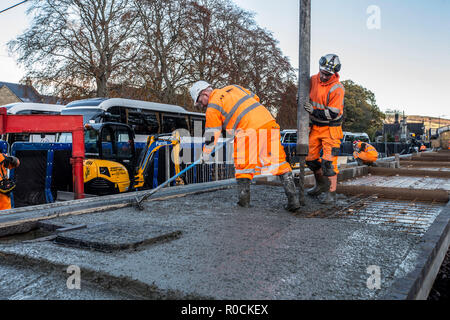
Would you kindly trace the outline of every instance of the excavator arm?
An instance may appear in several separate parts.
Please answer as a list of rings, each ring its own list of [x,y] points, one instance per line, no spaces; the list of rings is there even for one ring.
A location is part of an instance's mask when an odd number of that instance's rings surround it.
[[[147,139],[146,145],[139,158],[136,173],[134,180],[133,189],[139,189],[144,187],[145,183],[145,179],[148,170],[153,160],[156,153],[162,148],[172,145],[174,149],[175,171],[177,175],[180,171],[180,163],[179,159],[180,147],[180,143],[179,134],[173,139],[163,139],[157,136],[149,136]]]

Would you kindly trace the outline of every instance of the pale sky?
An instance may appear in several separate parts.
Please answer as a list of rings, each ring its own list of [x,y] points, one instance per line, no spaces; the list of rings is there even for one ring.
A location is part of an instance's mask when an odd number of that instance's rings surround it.
[[[445,74],[450,57],[450,0],[312,0],[311,73],[318,72],[318,61],[325,53],[335,53],[339,55],[342,63],[341,80],[350,79],[375,93],[377,103],[381,110],[392,109],[404,110],[406,114],[415,114],[450,118],[450,103],[448,98],[450,79]],[[284,54],[289,57],[293,66],[298,67],[298,0],[233,0],[237,5],[256,14],[255,19],[260,26],[272,32]],[[28,5],[22,5],[0,14],[0,81],[17,82],[23,77],[24,73],[8,55],[6,47],[7,42],[27,28],[30,19],[24,14]],[[19,0],[0,0],[0,10],[19,2]],[[379,9],[379,16],[374,16],[375,11],[367,12],[371,5]],[[368,20],[374,28],[369,30]]]

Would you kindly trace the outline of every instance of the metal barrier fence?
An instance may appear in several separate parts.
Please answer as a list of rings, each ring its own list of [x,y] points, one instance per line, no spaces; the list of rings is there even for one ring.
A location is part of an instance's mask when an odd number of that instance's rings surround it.
[[[232,144],[228,144],[216,153],[213,153],[213,157],[205,163],[199,164],[187,172],[185,174],[183,178],[184,183],[189,184],[216,181],[234,178],[235,172],[234,163],[230,153],[233,149]],[[195,161],[201,155],[204,144],[196,143],[182,143],[181,146],[180,158],[181,162],[180,166],[180,170],[182,170]],[[164,179],[153,183],[153,189],[176,173],[170,175],[166,174]],[[158,151],[161,152],[172,154],[173,146],[164,147],[164,151]],[[175,165],[173,161],[167,162],[167,155],[165,158],[166,163],[165,168],[169,165],[172,169]]]

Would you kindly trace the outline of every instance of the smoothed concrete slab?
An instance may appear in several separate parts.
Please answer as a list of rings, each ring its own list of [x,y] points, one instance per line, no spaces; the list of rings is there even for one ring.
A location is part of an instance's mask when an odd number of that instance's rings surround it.
[[[23,244],[0,245],[0,251],[6,256],[22,257],[24,261],[31,259],[43,264],[66,265],[78,265],[87,279],[95,282],[96,274],[101,274],[102,284],[114,289],[119,283],[122,290],[134,290],[138,284],[148,289],[139,295],[150,298],[168,297],[183,298],[190,297],[224,299],[376,299],[385,297],[393,283],[409,274],[415,267],[420,257],[419,244],[423,241],[420,236],[403,232],[387,225],[378,225],[348,219],[339,215],[339,208],[332,208],[320,219],[318,214],[309,219],[307,215],[294,215],[281,208],[287,200],[281,187],[252,185],[252,208],[244,209],[236,206],[236,189],[229,189],[162,201],[146,202],[144,212],[129,207],[86,215],[61,217],[53,220],[61,225],[80,224],[90,224],[105,221],[116,224],[156,224],[181,230],[183,235],[178,239],[143,248],[138,251],[118,251],[108,253],[60,246],[51,242]],[[378,266],[381,271],[381,289],[369,288],[367,283],[371,275],[368,271],[370,266]]]
[[[132,249],[175,239],[181,236],[181,231],[175,229],[175,228],[146,223],[144,224],[139,224],[131,222],[125,223],[112,223],[102,224],[89,228],[66,232],[58,235],[54,241],[58,244],[80,248],[90,249],[109,252],[110,251]]]

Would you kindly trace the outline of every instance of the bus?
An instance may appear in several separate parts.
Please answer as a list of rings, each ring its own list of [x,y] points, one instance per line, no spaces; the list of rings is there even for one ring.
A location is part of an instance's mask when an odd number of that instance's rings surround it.
[[[38,103],[18,102],[0,106],[7,109],[7,114],[14,115],[34,115],[38,114],[45,115],[60,115],[65,106],[64,105],[48,104]],[[38,134],[16,133],[14,134],[7,134],[2,136],[2,140],[7,141],[10,146],[15,142],[55,142],[57,138],[57,134],[44,134],[46,133]]]
[[[206,119],[205,114],[188,111],[181,106],[121,98],[93,98],[91,99],[78,100],[67,104],[60,114],[65,115],[82,115],[84,124],[108,122],[115,122],[127,124],[134,130],[136,144],[145,143],[149,135],[161,135],[165,134],[169,135],[176,129],[186,129],[192,137],[201,137],[204,131]],[[71,142],[71,134],[61,134],[58,142]]]

